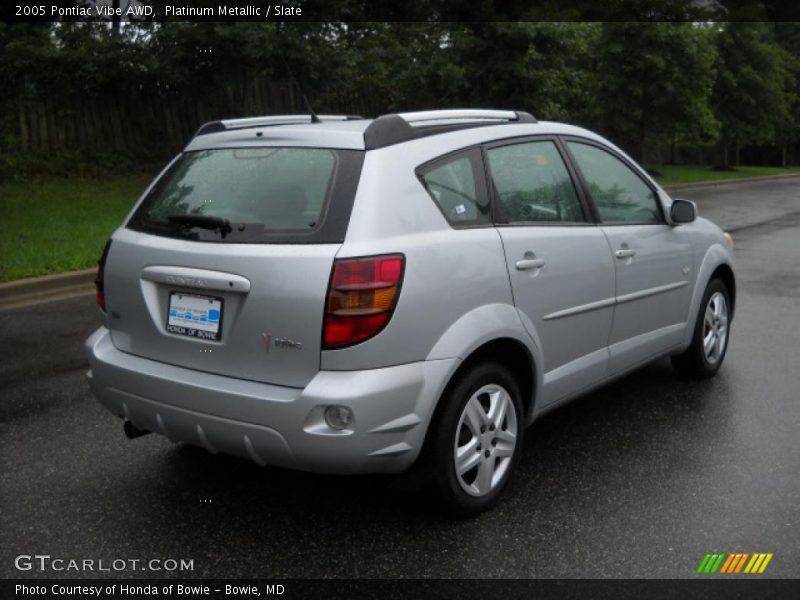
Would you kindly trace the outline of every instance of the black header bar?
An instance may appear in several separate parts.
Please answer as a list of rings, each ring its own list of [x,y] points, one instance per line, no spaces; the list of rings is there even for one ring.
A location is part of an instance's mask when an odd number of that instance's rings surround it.
[[[165,22],[196,21],[219,22],[362,22],[370,21],[431,22],[598,21],[800,21],[800,3],[775,0],[603,0],[488,0],[467,3],[463,0],[408,0],[404,3],[393,0],[287,0],[281,1],[241,0],[14,0],[3,4],[4,22],[102,21],[139,22],[144,21]]]

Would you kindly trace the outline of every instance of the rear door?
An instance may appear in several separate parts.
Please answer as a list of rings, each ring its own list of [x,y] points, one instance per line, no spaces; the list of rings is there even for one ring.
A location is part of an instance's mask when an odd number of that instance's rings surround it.
[[[333,260],[344,237],[364,154],[358,151],[294,148],[232,148],[189,152],[179,158],[149,192],[126,226],[114,234],[105,268],[105,292],[109,327],[114,345],[120,350],[173,365],[250,380],[297,387],[305,386],[319,369],[324,303]]]
[[[690,243],[684,231],[667,223],[655,189],[628,164],[626,159],[612,150],[594,142],[573,139],[566,142],[602,223],[602,228],[614,256],[616,271],[616,303],[613,326],[609,342],[611,373],[623,370],[668,350],[681,342],[692,292],[693,266]]]
[[[494,193],[497,228],[502,239],[515,303],[532,335],[538,339],[544,358],[544,379],[543,396],[545,404],[575,393],[606,376],[607,368],[607,341],[611,329],[614,298],[614,267],[605,236],[591,219],[567,168],[557,141],[551,138],[534,138],[487,146],[486,157]]]

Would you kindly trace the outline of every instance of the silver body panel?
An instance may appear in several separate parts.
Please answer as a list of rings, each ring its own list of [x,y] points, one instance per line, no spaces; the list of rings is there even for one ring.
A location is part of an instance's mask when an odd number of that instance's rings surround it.
[[[605,237],[599,228],[591,226],[510,226],[499,229],[507,256],[507,263],[517,308],[527,316],[526,331],[537,339],[543,350],[542,369],[544,373],[541,404],[549,404],[585,386],[586,381],[603,377],[607,367],[606,349],[612,325],[614,293],[614,266]],[[544,266],[530,270],[517,270],[516,263],[529,254],[542,261]]]
[[[409,467],[417,457],[441,394],[461,363],[484,344],[499,339],[511,339],[525,347],[534,375],[533,395],[527,399],[527,424],[541,414],[654,359],[688,348],[703,291],[716,267],[733,265],[733,257],[718,227],[701,218],[687,225],[624,225],[451,227],[414,173],[419,165],[457,150],[507,138],[537,135],[579,136],[621,151],[595,134],[570,125],[542,122],[488,125],[444,133],[366,151],[345,239],[337,244],[219,244],[168,238],[120,228],[115,232],[105,271],[108,313],[105,324],[87,341],[92,391],[109,410],[144,430],[265,464],[325,472],[399,472]],[[398,304],[387,326],[375,337],[346,349],[321,351],[321,333],[327,288],[334,259],[402,252],[407,262]],[[369,120],[234,129],[195,137],[186,150],[252,146],[312,146],[361,150]],[[217,343],[176,336],[165,331],[167,299],[171,291],[219,296],[225,301],[222,337]],[[327,426],[321,412],[330,405],[351,407],[355,416],[351,429],[340,433]],[[655,188],[666,215],[672,200],[645,172],[639,174]],[[542,258],[542,267],[517,271],[516,262]],[[622,261],[613,253],[624,245],[636,254]],[[300,346],[274,346],[274,337],[286,337]]]
[[[435,360],[357,372],[319,371],[303,389],[246,381],[171,365],[127,354],[114,347],[107,329],[101,327],[86,342],[90,360],[90,388],[103,405],[116,415],[132,422],[138,427],[161,434],[174,441],[181,441],[203,447],[215,454],[219,452],[248,458],[258,464],[333,473],[398,472],[408,468],[416,458],[421,447],[430,414],[448,378],[457,366],[455,360]],[[318,408],[329,403],[351,407],[357,417],[351,430],[339,431],[327,427]]]
[[[616,301],[614,310],[614,322],[608,344],[610,352],[609,373],[624,371],[627,365],[643,357],[662,355],[682,342],[682,330],[676,331],[670,326],[683,325],[689,319],[688,306],[694,284],[691,247],[684,228],[667,225],[620,225],[602,227],[613,253],[624,246],[635,252],[634,256],[624,259],[615,259]]]
[[[108,260],[113,267],[106,270],[106,297],[111,308],[107,320],[114,345],[124,352],[179,366],[252,380],[296,387],[304,387],[319,370],[322,319],[328,279],[338,244],[225,244],[197,242],[156,236],[121,228],[115,234]],[[168,296],[172,291],[223,298],[222,339],[214,341],[175,336],[166,331]],[[265,347],[265,336],[289,338],[302,344],[298,349],[279,351]]]

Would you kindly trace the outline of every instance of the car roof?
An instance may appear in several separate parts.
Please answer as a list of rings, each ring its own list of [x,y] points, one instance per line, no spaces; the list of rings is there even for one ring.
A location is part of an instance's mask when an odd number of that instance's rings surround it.
[[[597,139],[603,139],[590,131],[568,124],[537,120],[526,112],[461,109],[384,115],[375,119],[366,119],[343,115],[283,115],[219,121],[208,123],[201,127],[184,150],[190,151],[219,148],[272,146],[309,147],[361,150],[371,150],[435,135],[443,135],[457,147],[459,140],[472,144],[515,136],[545,134],[575,135]]]
[[[345,121],[325,121],[318,123],[271,125],[226,129],[196,135],[187,146],[185,150],[194,150],[240,146],[290,146],[335,148],[365,150],[364,133],[371,120],[362,119]]]

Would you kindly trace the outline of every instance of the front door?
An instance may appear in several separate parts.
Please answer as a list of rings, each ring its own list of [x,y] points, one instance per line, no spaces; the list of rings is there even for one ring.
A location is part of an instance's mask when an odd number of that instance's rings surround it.
[[[610,359],[609,367],[612,374],[643,362],[678,345],[683,338],[694,277],[690,242],[681,228],[672,227],[666,221],[656,191],[619,157],[596,144],[571,140],[566,144],[582,176],[602,223],[602,230],[608,240],[616,270],[616,304],[609,344]]]

